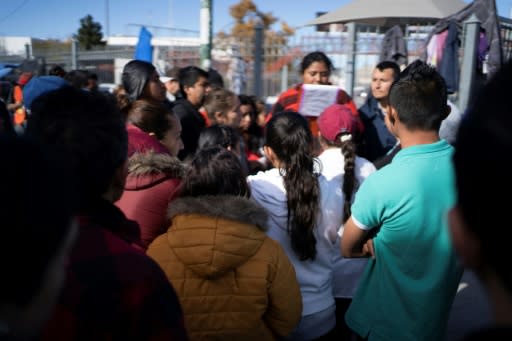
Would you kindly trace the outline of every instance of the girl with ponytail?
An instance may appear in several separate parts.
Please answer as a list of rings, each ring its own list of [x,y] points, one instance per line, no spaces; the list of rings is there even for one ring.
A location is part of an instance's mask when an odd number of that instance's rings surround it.
[[[355,194],[361,183],[376,170],[374,165],[369,161],[356,155],[357,147],[356,143],[360,133],[357,123],[348,107],[338,104],[334,104],[325,109],[319,117],[317,123],[319,130],[319,141],[322,151],[318,158],[322,165],[322,174],[341,194],[343,204],[338,207],[338,213],[342,215],[343,224],[351,216],[350,208]],[[367,262],[365,258],[344,259],[339,252],[336,256],[333,275],[334,296],[336,301],[336,312],[337,328],[342,339],[348,339],[351,332],[344,320],[344,315],[350,304],[356,289],[358,281]],[[338,235],[342,238],[343,230],[343,225],[338,230]],[[337,243],[341,242],[338,237]]]
[[[331,186],[327,180],[318,174],[317,160],[312,155],[313,138],[306,118],[295,112],[283,112],[275,115],[266,125],[264,153],[275,168],[248,177],[252,199],[264,207],[269,213],[267,234],[283,246],[294,267],[301,290],[303,307],[301,322],[289,338],[295,340],[308,340],[330,337],[335,326],[335,304],[332,292],[332,279],[333,259],[340,252],[336,245],[337,231],[342,223],[342,215],[337,213],[342,203],[341,193]]]

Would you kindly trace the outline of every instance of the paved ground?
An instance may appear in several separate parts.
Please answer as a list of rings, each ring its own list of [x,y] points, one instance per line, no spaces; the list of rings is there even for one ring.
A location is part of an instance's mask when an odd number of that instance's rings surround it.
[[[458,292],[454,301],[448,324],[447,331],[446,341],[454,341],[459,340],[467,333],[483,327],[489,324],[491,320],[491,313],[487,297],[482,286],[478,281],[475,275],[470,271],[465,271],[461,280]]]

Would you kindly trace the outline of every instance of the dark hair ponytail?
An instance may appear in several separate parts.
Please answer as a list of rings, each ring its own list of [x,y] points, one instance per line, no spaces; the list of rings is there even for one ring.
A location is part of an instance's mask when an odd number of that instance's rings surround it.
[[[317,213],[319,208],[319,186],[317,176],[314,172],[314,159],[312,153],[312,136],[306,119],[301,115],[295,112],[284,112],[276,115],[268,122],[266,130],[266,145],[270,147],[282,164],[282,168],[284,184],[286,190],[288,214],[287,228],[290,235],[292,248],[301,260],[314,260],[316,253],[316,239],[313,232]]]
[[[343,214],[343,222],[345,223],[351,215],[351,207],[353,194],[359,184],[355,175],[355,165],[357,146],[354,140],[354,134],[350,135],[346,134],[338,135],[335,141],[330,141],[321,135],[322,142],[329,146],[340,148],[344,159],[344,171],[342,187],[342,191],[344,195]]]
[[[344,215],[343,222],[345,223],[351,215],[351,206],[353,194],[358,184],[355,175],[356,145],[351,138],[345,141],[341,141],[341,152],[344,157],[344,172],[342,190],[344,194],[344,200],[343,211]],[[339,138],[341,139],[348,135],[343,135]]]

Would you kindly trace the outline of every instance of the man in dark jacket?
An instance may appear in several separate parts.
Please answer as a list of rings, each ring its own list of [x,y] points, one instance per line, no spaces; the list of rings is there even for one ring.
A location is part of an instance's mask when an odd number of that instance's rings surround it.
[[[176,100],[173,111],[177,115],[181,122],[182,128],[182,139],[184,147],[178,155],[179,159],[184,160],[187,156],[195,154],[199,137],[201,130],[206,127],[206,123],[205,118],[200,114],[199,110],[203,104],[205,96],[209,90],[208,73],[200,68],[193,66],[188,66],[179,70],[179,76],[180,90],[184,98]]]
[[[385,116],[389,105],[388,98],[391,85],[398,76],[400,72],[399,66],[395,63],[391,61],[383,61],[378,64],[373,71],[371,85],[371,95],[363,106],[359,110],[360,116],[364,126],[364,130],[360,154],[362,156],[373,162],[382,157],[397,144],[396,138],[390,133],[385,124]]]

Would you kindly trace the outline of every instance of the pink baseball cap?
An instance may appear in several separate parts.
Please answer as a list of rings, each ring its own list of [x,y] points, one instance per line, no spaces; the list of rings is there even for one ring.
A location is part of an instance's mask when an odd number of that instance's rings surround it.
[[[358,124],[351,110],[347,106],[339,104],[332,104],[324,110],[318,118],[317,122],[320,134],[329,141],[335,142],[339,135],[344,133],[351,134],[355,134],[359,132]]]

